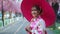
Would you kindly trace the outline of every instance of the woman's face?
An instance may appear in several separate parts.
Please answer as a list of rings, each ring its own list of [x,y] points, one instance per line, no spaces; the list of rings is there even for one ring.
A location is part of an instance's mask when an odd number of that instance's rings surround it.
[[[33,17],[37,17],[39,13],[38,14],[38,10],[36,10],[36,7],[32,7],[32,9],[31,13]]]

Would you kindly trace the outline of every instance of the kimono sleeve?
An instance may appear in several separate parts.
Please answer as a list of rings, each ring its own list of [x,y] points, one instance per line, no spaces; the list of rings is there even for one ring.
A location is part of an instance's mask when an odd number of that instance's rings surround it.
[[[45,31],[46,29],[46,25],[44,20],[42,19],[39,20],[39,21],[42,26],[41,26]]]

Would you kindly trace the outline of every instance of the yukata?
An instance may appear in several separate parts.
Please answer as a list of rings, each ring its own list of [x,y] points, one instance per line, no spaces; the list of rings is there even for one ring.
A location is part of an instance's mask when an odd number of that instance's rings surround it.
[[[45,29],[46,25],[45,27],[45,21],[40,17],[36,18],[38,19],[33,19],[33,22],[32,20],[30,26],[31,30],[31,34],[47,34],[45,33]]]

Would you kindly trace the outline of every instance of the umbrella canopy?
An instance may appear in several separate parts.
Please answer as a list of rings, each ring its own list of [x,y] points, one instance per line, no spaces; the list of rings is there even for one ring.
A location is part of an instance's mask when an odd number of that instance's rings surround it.
[[[42,12],[41,17],[45,20],[46,26],[47,27],[48,27],[54,24],[56,19],[55,20],[56,17],[54,11],[50,5],[45,1],[47,0],[23,0],[22,4],[21,5],[21,9],[24,16],[25,16],[28,21],[30,21],[32,19],[31,10],[32,6],[37,5],[38,5],[42,8]]]

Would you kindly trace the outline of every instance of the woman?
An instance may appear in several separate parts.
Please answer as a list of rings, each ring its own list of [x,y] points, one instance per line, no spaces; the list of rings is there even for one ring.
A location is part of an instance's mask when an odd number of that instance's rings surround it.
[[[40,16],[41,12],[42,14],[41,7],[40,9],[38,5],[36,5],[32,7],[31,10],[32,10],[31,13],[33,17],[31,20],[31,24],[30,22],[29,26],[26,27],[26,32],[27,30],[28,34],[46,34],[45,26],[46,28],[45,23],[45,22]]]

